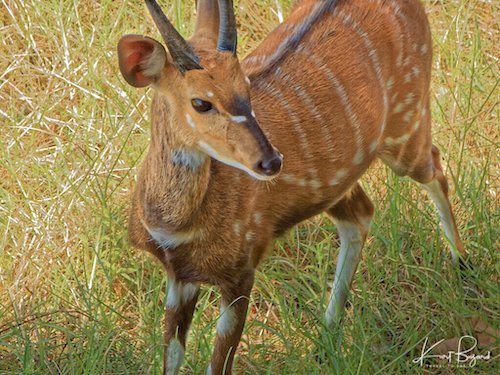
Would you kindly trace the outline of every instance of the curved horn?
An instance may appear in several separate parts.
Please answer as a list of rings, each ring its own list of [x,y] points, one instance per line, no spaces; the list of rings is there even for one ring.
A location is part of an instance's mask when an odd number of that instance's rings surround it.
[[[155,0],[146,0],[146,4],[154,21],[162,36],[173,59],[175,65],[182,74],[189,70],[196,69],[202,69],[198,57],[195,53],[192,48],[182,36],[178,32],[170,22]]]
[[[237,37],[236,22],[234,13],[233,4],[232,0],[219,0],[219,9],[220,21],[218,41],[217,48],[220,51],[229,51],[236,55],[237,43]]]
[[[197,0],[197,15],[194,34],[193,33],[193,37],[201,38],[209,40],[214,49],[217,42],[219,26],[219,11],[218,4],[217,0]]]

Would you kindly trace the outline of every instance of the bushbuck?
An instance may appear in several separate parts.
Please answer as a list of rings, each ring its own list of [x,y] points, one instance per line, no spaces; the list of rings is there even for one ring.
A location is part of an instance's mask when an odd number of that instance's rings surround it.
[[[334,281],[325,319],[330,326],[339,323],[375,208],[357,180],[378,157],[399,175],[407,175],[422,185],[436,204],[455,262],[466,256],[448,198],[448,185],[440,163],[439,151],[432,143],[429,105],[431,66],[431,37],[427,16],[418,0],[308,0],[298,2],[285,22],[279,25],[256,49],[240,62],[237,56],[237,32],[232,0],[198,0],[194,35],[187,41],[177,32],[155,1],[145,1],[166,46],[151,38],[139,35],[124,35],[118,43],[119,66],[124,79],[134,87],[150,86],[155,90],[151,113],[151,139],[148,152],[138,174],[129,217],[129,234],[132,245],[149,251],[161,261],[168,275],[168,292],[166,301],[164,369],[167,374],[178,373],[183,358],[188,330],[202,284],[216,285],[221,292],[221,316],[216,327],[217,335],[208,373],[229,375],[244,325],[255,269],[277,237],[299,222],[323,212],[328,213],[335,221],[340,241]]]

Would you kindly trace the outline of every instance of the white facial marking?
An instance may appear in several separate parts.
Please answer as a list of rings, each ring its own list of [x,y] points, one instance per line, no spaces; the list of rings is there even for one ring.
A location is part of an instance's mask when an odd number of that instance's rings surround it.
[[[191,114],[186,114],[186,119],[189,126],[194,129],[196,128],[196,126],[194,122],[194,121],[190,115]]]
[[[254,215],[254,220],[257,225],[260,225],[262,222],[262,213],[258,212],[255,212]]]
[[[232,333],[236,327],[238,321],[238,317],[237,317],[233,307],[231,306],[227,306],[224,302],[221,305],[221,315],[217,323],[217,334],[221,336],[226,336]]]
[[[256,116],[254,110],[252,110],[251,113],[251,114],[255,119]]]
[[[242,123],[247,121],[248,120],[246,116],[239,115],[241,116],[231,116],[231,120],[236,123]]]
[[[184,354],[184,349],[178,339],[174,338],[169,343],[166,355],[167,355],[167,362],[166,375],[177,375],[181,366]]]
[[[268,176],[260,175],[256,173],[247,167],[240,163],[236,161],[225,158],[221,156],[211,147],[207,143],[200,141],[198,144],[200,148],[210,156],[219,161],[229,166],[231,166],[244,171],[256,179],[263,181],[268,181],[272,180],[276,176]]]
[[[348,173],[346,169],[344,168],[342,168],[337,171],[332,179],[331,178],[330,185],[333,186],[338,185],[341,181],[347,174]]]
[[[180,283],[174,280],[169,280],[168,285],[167,298],[165,306],[166,308],[175,310],[182,306],[194,298],[199,289],[198,285],[191,283]]]
[[[214,93],[210,91],[207,92],[207,97],[211,97],[210,98],[214,96]]]
[[[246,76],[245,78],[245,82],[249,85],[251,84],[251,82],[249,78],[249,77]]]

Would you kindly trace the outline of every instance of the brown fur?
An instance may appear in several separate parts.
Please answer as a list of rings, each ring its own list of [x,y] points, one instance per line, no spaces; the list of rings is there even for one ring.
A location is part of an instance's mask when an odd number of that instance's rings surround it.
[[[223,299],[229,303],[241,297],[235,304],[239,320],[236,330],[229,337],[218,337],[211,366],[214,374],[220,374],[227,358],[226,373],[230,373],[232,362],[243,328],[255,268],[277,236],[299,222],[327,210],[335,219],[355,222],[373,216],[373,206],[357,181],[373,161],[379,156],[400,175],[409,175],[423,184],[437,177],[446,193],[447,185],[430,137],[429,88],[432,44],[427,19],[419,1],[367,1],[363,0],[341,1],[334,12],[322,15],[300,41],[301,48],[286,53],[270,66],[258,57],[272,55],[290,32],[313,12],[317,2],[310,0],[299,3],[292,13],[241,65],[231,54],[213,51],[218,17],[207,17],[197,22],[197,30],[190,42],[201,59],[202,70],[189,71],[182,76],[168,60],[159,79],[151,81],[157,90],[152,105],[151,145],[140,170],[133,198],[129,224],[130,241],[133,245],[150,251],[162,262],[171,278],[184,283],[207,283],[220,287]],[[229,123],[222,115],[237,115],[232,106],[235,96],[251,100],[259,124],[272,145],[284,155],[283,168],[280,176],[270,183],[258,181],[239,170],[206,156],[200,167],[193,170],[172,161],[171,151],[181,149],[196,153],[198,139],[206,140],[223,154],[251,168],[262,153],[256,140],[245,127]],[[175,312],[167,311],[166,346],[179,327],[183,346],[196,299]],[[192,241],[171,249],[158,247],[143,225],[172,232],[194,231],[196,235]],[[342,99],[329,80],[329,70],[346,90],[352,111],[358,119],[361,144],[357,143],[349,114]],[[376,52],[388,100],[386,112],[376,67],[368,56],[370,52],[355,25],[361,25]],[[189,100],[194,95],[213,103],[219,109],[220,117],[209,117],[193,112]],[[190,114],[197,125],[193,130],[186,124],[185,113]],[[322,70],[311,57],[311,52],[320,57],[326,68]],[[335,185],[329,182],[342,170],[348,171]],[[198,4],[214,13],[215,1]],[[406,134],[406,142],[387,144],[386,139],[399,139]],[[358,164],[352,164],[359,150],[364,155]],[[399,103],[404,103],[404,111],[395,111]],[[350,15],[350,20],[343,22],[342,15]],[[315,111],[308,102],[307,97],[314,103]],[[250,87],[245,81],[245,76],[250,77]],[[396,4],[401,10],[396,18]],[[214,97],[206,97],[209,90]],[[466,254],[460,243],[460,252]]]

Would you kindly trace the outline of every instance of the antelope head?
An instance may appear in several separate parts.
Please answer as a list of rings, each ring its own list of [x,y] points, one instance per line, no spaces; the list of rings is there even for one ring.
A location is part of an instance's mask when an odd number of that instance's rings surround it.
[[[170,117],[163,126],[170,126],[186,148],[207,154],[223,163],[241,169],[259,180],[271,180],[279,174],[282,166],[282,156],[271,144],[259,126],[251,105],[250,94],[250,83],[242,71],[236,53],[237,36],[235,17],[231,0],[218,2],[207,0],[198,0],[198,16],[193,37],[188,42],[176,31],[155,0],[146,0],[147,7],[165,42],[167,49],[158,41],[141,35],[124,35],[118,43],[119,64],[122,75],[129,84],[135,87],[151,86],[168,100]]]

